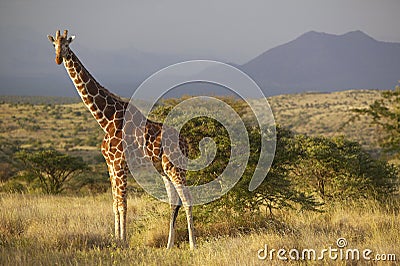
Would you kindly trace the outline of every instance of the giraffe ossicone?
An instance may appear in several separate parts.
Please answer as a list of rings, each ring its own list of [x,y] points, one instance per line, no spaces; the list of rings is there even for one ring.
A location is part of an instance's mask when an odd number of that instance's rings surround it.
[[[112,93],[97,82],[69,47],[70,43],[74,40],[74,36],[68,37],[68,30],[64,31],[62,35],[58,29],[55,37],[48,35],[48,39],[54,45],[56,55],[55,60],[57,64],[64,63],[65,68],[83,102],[105,133],[101,148],[102,153],[107,163],[113,195],[113,208],[115,219],[115,237],[126,244],[127,186],[127,176],[129,171],[127,160],[134,160],[140,164],[153,166],[161,176],[166,188],[172,210],[170,222],[167,248],[172,248],[174,243],[175,223],[179,208],[183,205],[187,218],[190,248],[195,248],[195,242],[192,211],[191,196],[186,184],[186,170],[176,166],[169,160],[168,149],[163,148],[163,139],[175,137],[179,143],[175,146],[180,148],[183,155],[187,158],[187,144],[177,131],[171,128],[165,129],[162,124],[148,120],[138,109],[127,101]],[[127,114],[133,122],[125,121]],[[132,141],[127,144],[126,139]]]

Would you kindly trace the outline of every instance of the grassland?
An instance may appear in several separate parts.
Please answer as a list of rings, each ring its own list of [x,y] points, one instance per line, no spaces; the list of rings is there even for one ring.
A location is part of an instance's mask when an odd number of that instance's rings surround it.
[[[198,250],[190,251],[186,240],[184,216],[180,214],[178,224],[178,246],[169,251],[165,249],[169,211],[167,204],[161,203],[145,196],[139,197],[131,195],[128,201],[129,207],[128,222],[129,248],[121,248],[112,241],[113,217],[109,193],[100,195],[81,197],[56,196],[0,195],[0,265],[7,265],[172,265],[265,265],[271,263],[275,265],[287,265],[274,256],[272,262],[269,258],[260,261],[256,253],[267,244],[270,249],[315,249],[318,253],[325,248],[337,248],[336,243],[337,238],[346,238],[349,248],[362,250],[370,248],[373,252],[371,258],[377,254],[397,254],[397,263],[400,255],[400,216],[390,205],[380,206],[373,202],[363,202],[331,206],[325,213],[311,213],[279,212],[273,217],[265,216],[266,223],[258,229],[243,233],[241,225],[234,221],[227,221],[216,224],[207,224],[195,219]],[[329,265],[346,264],[345,260],[333,260],[327,259],[319,261],[301,261],[305,264],[325,264]]]
[[[75,155],[81,155],[88,160],[92,160],[97,157],[101,156],[99,146],[104,135],[97,123],[82,103],[68,104],[37,104],[25,103],[21,104],[11,103],[2,103],[0,106],[2,113],[0,119],[0,140],[17,144],[24,148],[41,148],[52,147],[59,150],[66,151]]]
[[[325,206],[324,212],[299,212],[291,210],[277,210],[273,216],[265,215],[254,220],[250,217],[221,217],[216,223],[203,220],[200,207],[195,207],[194,212],[198,249],[190,252],[187,240],[184,215],[178,216],[177,247],[166,251],[167,231],[170,214],[168,205],[134,192],[129,194],[128,205],[128,237],[129,247],[123,248],[113,241],[113,218],[110,192],[77,197],[69,195],[52,196],[21,194],[0,194],[0,265],[198,265],[287,265],[276,258],[276,252],[273,260],[260,260],[256,253],[262,248],[291,250],[314,249],[318,252],[325,248],[337,248],[336,241],[339,237],[348,240],[347,248],[373,251],[371,257],[380,254],[396,254],[397,261],[388,262],[388,266],[400,262],[400,234],[399,199],[390,201],[383,205],[371,200],[355,202],[342,202]],[[82,103],[58,102],[33,104],[28,100],[14,102],[4,99],[0,105],[2,112],[0,119],[0,142],[14,142],[25,148],[52,147],[76,155],[80,155],[90,162],[97,163],[101,160],[99,146],[103,133]],[[277,123],[298,133],[329,136],[342,135],[360,142],[368,149],[375,150],[374,137],[379,132],[369,125],[369,119],[362,117],[346,124],[354,116],[350,109],[366,107],[381,96],[377,91],[348,91],[328,94],[311,93],[277,96],[269,99]],[[295,264],[356,265],[358,261],[330,260],[326,255],[323,261],[291,261]],[[368,263],[362,260],[358,264]],[[369,264],[378,264],[376,260]]]
[[[17,97],[4,97],[0,97],[0,107],[2,111],[0,118],[0,139],[9,139],[20,142],[24,147],[43,147],[50,146],[73,153],[79,153],[86,157],[92,157],[100,156],[99,147],[103,133],[82,102],[72,103],[74,99],[57,99]],[[370,120],[366,117],[360,117],[352,122],[348,123],[355,114],[351,110],[357,108],[365,108],[375,100],[380,98],[379,92],[371,90],[360,90],[329,93],[310,93],[276,96],[269,99],[270,104],[277,123],[296,132],[313,136],[318,135],[332,136],[343,135],[352,140],[359,142],[365,147],[372,150],[377,148],[374,139],[378,133],[374,127],[370,126]],[[49,104],[42,104],[47,100]]]
[[[380,99],[380,92],[375,90],[354,90],[350,91],[346,91],[330,93],[307,93],[292,95],[283,95],[274,97],[269,100],[276,120],[281,125],[288,128],[297,133],[305,134],[313,136],[319,135],[330,136],[335,136],[342,135],[351,140],[358,142],[367,148],[373,149],[377,148],[375,140],[378,133],[375,127],[371,126],[371,118],[363,116],[353,119],[355,116],[354,109],[358,109],[366,108],[376,100]]]

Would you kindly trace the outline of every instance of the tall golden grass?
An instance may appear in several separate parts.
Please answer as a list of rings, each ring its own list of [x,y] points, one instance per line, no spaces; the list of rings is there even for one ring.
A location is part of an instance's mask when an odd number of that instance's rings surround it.
[[[371,249],[374,254],[395,254],[397,261],[390,261],[391,265],[400,262],[400,232],[399,201],[394,201],[384,205],[371,201],[344,203],[328,206],[324,213],[308,212],[280,211],[273,216],[265,216],[259,223],[259,228],[253,224],[250,231],[241,230],[241,226],[245,226],[245,218],[238,221],[230,218],[217,224],[208,224],[195,218],[196,232],[198,239],[198,250],[190,251],[187,243],[184,217],[181,213],[178,222],[177,246],[171,250],[165,249],[169,216],[169,206],[146,196],[131,196],[128,201],[129,206],[128,221],[129,248],[122,248],[113,241],[113,220],[111,195],[107,194],[81,197],[59,196],[43,196],[12,194],[0,194],[0,265],[129,265],[286,265],[288,261],[281,261],[274,255],[272,261],[268,258],[264,260],[258,259],[257,252],[267,245],[269,249],[314,249],[318,251],[330,247],[336,247],[337,238],[345,238],[348,243],[348,248]],[[363,264],[367,261],[330,260],[327,256],[321,261],[309,260],[291,261],[297,264],[333,265],[342,264]]]

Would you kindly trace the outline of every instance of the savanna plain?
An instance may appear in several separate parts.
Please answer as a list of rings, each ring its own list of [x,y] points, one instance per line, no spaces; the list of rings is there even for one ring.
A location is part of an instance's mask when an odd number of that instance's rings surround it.
[[[177,225],[176,246],[170,250],[166,249],[170,211],[168,204],[160,202],[143,192],[131,176],[128,201],[128,247],[115,242],[113,235],[112,199],[106,167],[100,152],[102,132],[78,98],[0,97],[1,114],[0,119],[0,177],[0,265],[285,265],[289,264],[302,265],[397,265],[400,261],[400,203],[397,171],[397,179],[390,179],[391,189],[387,197],[358,195],[355,191],[344,190],[342,177],[336,179],[336,172],[357,182],[361,181],[349,165],[349,172],[336,171],[334,163],[321,157],[307,157],[290,164],[289,143],[296,141],[293,147],[306,143],[322,143],[340,154],[350,146],[358,151],[357,145],[343,143],[342,138],[357,144],[367,154],[366,165],[380,156],[380,149],[375,140],[379,131],[366,116],[355,116],[353,109],[366,108],[380,97],[380,92],[372,90],[329,93],[310,93],[276,96],[269,99],[277,124],[291,132],[280,145],[286,149],[278,157],[287,167],[274,166],[269,180],[279,188],[288,184],[299,192],[294,194],[288,191],[271,189],[269,194],[264,191],[259,192],[261,203],[247,192],[235,191],[229,193],[216,203],[194,207],[195,234],[197,239],[197,250],[189,250],[185,218],[182,210],[178,218]],[[72,156],[78,156],[86,162],[90,170],[67,183],[64,190],[55,196],[43,193],[38,182],[24,176],[24,169],[19,168],[12,156],[20,150],[34,151],[40,149],[54,149]],[[397,169],[398,160],[385,158],[391,165],[371,164],[384,169]],[[348,249],[360,251],[360,258],[346,259],[345,254]],[[302,258],[302,250],[316,250],[316,256]],[[330,258],[328,251],[323,254],[324,250],[337,249],[337,257]],[[288,176],[287,183],[278,183],[281,172]],[[368,260],[362,257],[363,250],[371,250]],[[338,247],[339,238],[345,239],[346,246]],[[323,149],[307,146],[314,154]],[[246,117],[247,108],[240,108],[242,117]],[[322,178],[313,179],[312,175],[318,175],[322,173]],[[298,134],[309,137],[295,139]],[[260,189],[269,190],[270,186],[266,185]],[[279,249],[287,251],[278,256]],[[336,180],[330,184],[328,177]],[[250,199],[242,202],[241,197]],[[321,180],[326,183],[321,188]]]

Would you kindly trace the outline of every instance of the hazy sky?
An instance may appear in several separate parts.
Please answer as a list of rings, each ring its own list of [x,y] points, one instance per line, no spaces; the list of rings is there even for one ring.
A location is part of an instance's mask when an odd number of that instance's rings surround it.
[[[57,29],[67,29],[78,38],[80,45],[103,50],[111,50],[129,48],[151,53],[195,55],[201,57],[212,57],[235,63],[244,63],[268,49],[291,40],[310,30],[339,34],[354,30],[361,30],[378,40],[400,42],[400,0],[263,0],[259,1],[207,0],[196,1],[184,0],[177,1],[173,0],[165,1],[143,0],[116,1],[102,0],[95,1],[71,0],[65,1],[43,0],[1,0],[0,5],[0,35],[19,41],[25,41],[24,36],[35,36],[42,41],[46,34],[53,33]],[[5,40],[1,36],[0,43]],[[8,53],[2,49],[1,53]]]
[[[159,62],[157,66],[164,67],[173,62],[190,59],[212,59],[230,63],[243,64],[269,49],[290,41],[311,30],[336,34],[342,34],[350,31],[361,30],[377,40],[396,42],[400,42],[400,0],[270,0],[248,1],[226,0],[170,0],[166,1],[144,0],[128,0],[120,1],[100,0],[96,1],[74,0],[63,1],[45,0],[0,0],[0,94],[39,95],[76,95],[66,74],[62,69],[54,64],[54,50],[48,41],[46,35],[55,33],[57,29],[68,29],[71,35],[77,35],[72,48],[83,62],[100,82],[112,90],[119,92],[119,88],[128,88],[128,92],[159,68],[153,66],[155,62]]]

